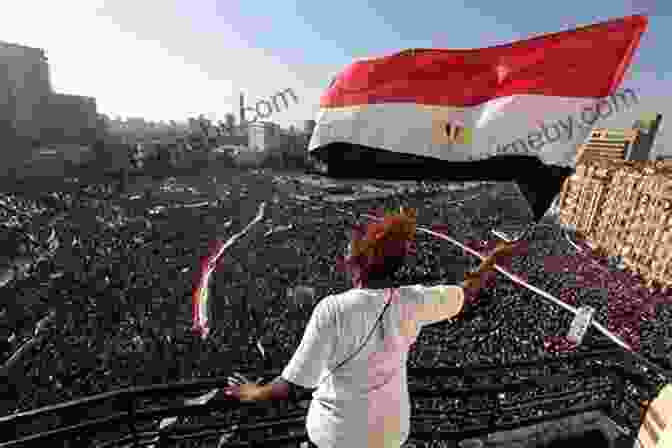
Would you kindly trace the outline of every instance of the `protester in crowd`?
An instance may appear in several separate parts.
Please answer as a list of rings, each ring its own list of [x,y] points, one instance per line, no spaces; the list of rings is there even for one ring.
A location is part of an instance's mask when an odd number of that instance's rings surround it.
[[[316,447],[399,447],[407,440],[410,430],[410,404],[407,383],[406,364],[409,349],[424,326],[456,317],[473,303],[486,278],[486,272],[492,277],[495,263],[513,254],[514,244],[502,243],[483,261],[477,272],[469,273],[461,284],[429,287],[418,285],[398,287],[393,276],[404,264],[407,254],[412,253],[416,227],[415,211],[402,211],[398,214],[386,216],[382,223],[371,223],[366,229],[356,228],[345,259],[339,260],[350,274],[354,288],[343,293],[326,297],[316,305],[298,348],[280,376],[267,385],[256,384],[237,374],[229,379],[229,387],[224,390],[225,396],[245,402],[272,400],[295,400],[309,390],[314,391],[306,422],[309,438]],[[379,329],[372,338],[374,328]]]

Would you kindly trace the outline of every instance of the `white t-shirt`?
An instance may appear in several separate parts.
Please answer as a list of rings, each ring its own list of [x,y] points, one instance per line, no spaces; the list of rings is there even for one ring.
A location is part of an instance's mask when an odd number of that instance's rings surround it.
[[[407,440],[410,430],[410,402],[408,390],[406,365],[408,352],[423,326],[452,318],[461,311],[464,301],[464,290],[458,286],[444,286],[428,287],[413,285],[391,290],[353,289],[341,294],[325,297],[315,307],[299,347],[281,375],[285,380],[307,388],[316,388],[307,416],[306,426],[310,439],[320,448],[333,448],[366,446],[370,448],[398,447]],[[375,325],[389,297],[391,303],[378,327],[361,351],[330,375],[331,370],[358,351]]]

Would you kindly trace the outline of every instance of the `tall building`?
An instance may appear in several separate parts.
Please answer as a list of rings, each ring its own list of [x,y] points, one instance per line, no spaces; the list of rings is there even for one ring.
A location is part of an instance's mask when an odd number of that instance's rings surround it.
[[[587,141],[578,150],[578,161],[586,161],[590,159],[601,159],[643,161],[654,160],[656,155],[653,150],[656,137],[662,123],[662,114],[651,114],[636,121],[632,129],[593,129]]]
[[[632,149],[636,144],[639,136],[639,131],[634,129],[603,129],[601,128],[592,130],[590,135],[584,144],[581,145],[577,153],[577,162],[579,163],[594,159],[624,160],[628,160],[631,153]]]
[[[0,41],[0,136],[5,142],[12,141],[11,147],[24,148],[32,144],[71,143],[86,144],[95,142],[97,125],[96,101],[92,98],[53,93],[50,81],[48,62],[44,50]]]
[[[42,126],[48,117],[48,105],[49,97],[52,92],[50,83],[48,63],[44,50],[0,41],[0,131],[3,139],[16,139],[22,142],[29,142],[39,140]]]

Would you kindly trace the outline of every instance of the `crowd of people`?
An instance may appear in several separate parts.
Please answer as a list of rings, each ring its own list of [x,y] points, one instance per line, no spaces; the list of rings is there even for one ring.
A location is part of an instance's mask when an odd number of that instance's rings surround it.
[[[1,393],[3,415],[135,385],[146,385],[228,375],[232,370],[282,369],[296,349],[312,310],[311,306],[299,313],[287,307],[287,290],[302,285],[315,289],[315,300],[350,288],[347,277],[335,268],[334,259],[343,252],[353,218],[340,210],[344,208],[358,216],[376,209],[402,205],[418,209],[418,225],[443,227],[450,236],[482,251],[491,227],[525,218],[523,202],[508,185],[498,184],[431,197],[401,196],[342,204],[296,201],[279,177],[267,172],[230,171],[177,179],[197,192],[172,195],[161,188],[165,180],[130,180],[126,193],[119,195],[111,185],[66,183],[52,191],[3,193],[0,215],[5,233],[40,234],[54,230],[60,243],[52,258],[34,265],[30,275],[12,280],[3,289],[0,317],[5,352],[0,354],[3,363],[22,340],[32,334],[35,323],[52,309],[56,317],[37,349],[26,355]],[[517,258],[510,268],[530,283],[572,304],[594,306],[599,322],[609,323],[609,327],[648,357],[671,369],[669,325],[672,321],[671,293],[641,289],[636,276],[619,272],[587,251],[579,252],[566,241],[562,228],[549,218],[529,238],[527,256]],[[517,285],[503,281],[486,291],[470,318],[438,324],[422,332],[409,357],[409,366],[439,367],[541,358],[558,345],[556,339],[567,334],[572,316]],[[199,261],[216,238],[225,238],[244,226],[254,215],[260,201],[269,201],[265,221],[256,235],[229,250],[214,277],[212,292],[214,332],[204,341],[192,334],[191,294]],[[442,240],[419,235],[416,260],[401,272],[401,281],[430,285],[457,283],[478,261]],[[605,338],[593,331],[587,336],[579,350],[609,346]],[[175,205],[191,195],[193,201],[209,198],[209,206],[187,208]],[[8,259],[21,255],[19,248],[7,243],[3,255]],[[264,361],[253,344],[261,340],[268,358]],[[264,236],[269,229],[282,225],[286,229]],[[439,190],[431,182],[420,188]]]

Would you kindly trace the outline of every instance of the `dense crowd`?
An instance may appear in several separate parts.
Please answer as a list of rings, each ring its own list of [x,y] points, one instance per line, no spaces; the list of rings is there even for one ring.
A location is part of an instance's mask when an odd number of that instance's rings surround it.
[[[287,290],[302,284],[315,288],[315,300],[349,289],[347,277],[336,269],[335,259],[343,250],[355,220],[343,211],[359,216],[374,209],[401,205],[418,208],[419,225],[440,228],[454,238],[481,250],[492,226],[530,221],[525,204],[509,184],[490,184],[433,195],[439,184],[420,184],[415,194],[339,204],[296,200],[302,186],[269,172],[240,172],[234,170],[176,179],[130,179],[127,194],[117,194],[114,185],[65,182],[49,191],[41,189],[3,194],[0,212],[4,233],[3,256],[8,260],[27,251],[11,241],[21,241],[34,252],[53,229],[60,244],[51,257],[34,265],[30,274],[8,282],[3,291],[0,315],[4,352],[0,354],[2,363],[22,340],[32,335],[34,323],[53,309],[57,315],[40,347],[28,355],[9,377],[1,398],[5,414],[126,387],[228,375],[231,371],[283,367],[297,347],[312,308],[297,312],[288,307]],[[672,368],[669,327],[672,320],[671,293],[645,290],[635,276],[619,271],[581,245],[583,253],[567,243],[563,229],[547,217],[528,241],[527,255],[515,259],[510,269],[536,286],[573,305],[590,305],[597,309],[596,317],[642,353],[668,369]],[[534,359],[550,355],[562,345],[556,340],[566,334],[573,316],[502,277],[484,293],[475,313],[462,320],[437,324],[423,331],[409,356],[409,366],[446,366]],[[214,332],[204,342],[191,332],[191,294],[199,261],[217,237],[224,239],[241,229],[255,214],[260,201],[268,201],[265,220],[251,236],[228,250],[212,282]],[[445,241],[418,234],[418,255],[400,274],[400,281],[429,284],[456,283],[478,261]],[[591,329],[579,350],[610,346],[604,337]],[[265,362],[253,346],[260,339],[268,356]],[[651,381],[663,381],[652,373]]]

